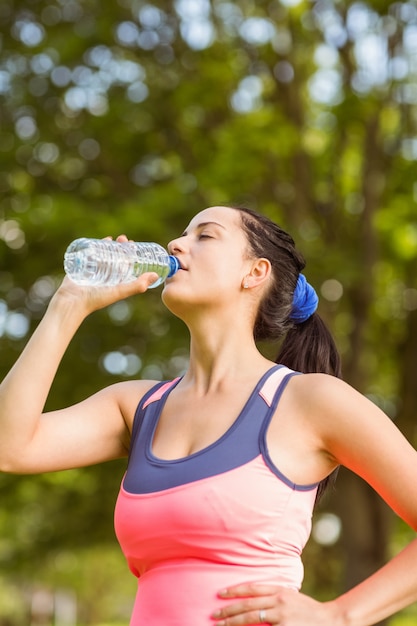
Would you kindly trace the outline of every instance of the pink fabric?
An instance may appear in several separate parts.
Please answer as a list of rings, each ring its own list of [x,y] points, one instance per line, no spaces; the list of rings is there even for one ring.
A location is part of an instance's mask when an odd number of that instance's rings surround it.
[[[273,401],[274,396],[279,386],[283,380],[291,371],[290,368],[282,367],[274,371],[267,379],[260,390],[259,394],[264,400],[268,406],[271,406]]]
[[[209,614],[226,602],[216,596],[223,587],[245,582],[269,582],[299,590],[303,577],[303,567],[300,555],[311,531],[311,517],[317,489],[303,490],[293,489],[273,474],[260,455],[252,461],[231,471],[155,493],[138,495],[126,492],[121,486],[115,513],[115,527],[117,536],[132,572],[139,577],[138,591],[130,626],[208,626],[213,624]]]
[[[168,389],[176,383],[179,379],[180,378],[176,378],[170,381],[169,381],[157,389],[157,391],[150,396],[143,405],[143,409],[144,409],[151,403],[159,400]]]

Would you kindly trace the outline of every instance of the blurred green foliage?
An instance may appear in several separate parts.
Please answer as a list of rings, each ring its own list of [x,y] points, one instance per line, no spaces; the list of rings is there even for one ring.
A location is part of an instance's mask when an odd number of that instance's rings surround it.
[[[415,178],[417,154],[417,7],[415,2],[339,2],[335,0],[237,1],[211,0],[120,0],[104,5],[97,0],[1,0],[0,17],[0,372],[4,377],[40,319],[61,276],[64,248],[77,236],[115,236],[122,232],[134,239],[165,243],[182,231],[193,214],[208,205],[229,202],[247,204],[269,215],[291,231],[307,259],[306,273],[321,295],[320,311],[333,330],[344,359],[345,377],[385,409],[414,443],[417,397],[409,372],[416,370],[417,340],[417,190]],[[106,596],[116,605],[134,582],[112,551],[116,549],[112,525],[112,509],[125,464],[120,462],[87,469],[34,477],[0,476],[0,624],[27,625],[31,593],[38,585],[53,589],[61,585],[75,590],[85,625],[119,617],[100,600]],[[71,344],[49,398],[47,408],[66,406],[117,380],[136,377],[170,378],[186,368],[187,336],[184,328],[161,307],[158,292],[122,303],[88,318]],[[320,597],[334,596],[347,582],[342,570],[347,551],[339,541],[328,547],[313,540],[306,554],[306,588]],[[379,552],[399,541],[393,530]],[[107,569],[100,556],[106,553],[111,561]],[[273,355],[277,347],[264,346]]]

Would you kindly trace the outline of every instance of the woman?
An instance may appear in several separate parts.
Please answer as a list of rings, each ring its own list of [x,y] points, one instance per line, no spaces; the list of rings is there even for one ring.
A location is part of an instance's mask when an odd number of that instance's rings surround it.
[[[339,362],[331,338],[315,311],[318,297],[300,273],[304,265],[291,238],[268,219],[246,209],[218,206],[203,210],[193,218],[183,235],[169,244],[169,252],[177,256],[182,269],[167,281],[161,296],[166,306],[188,326],[191,338],[189,367],[182,378],[170,382],[132,381],[112,385],[71,408],[41,414],[61,357],[78,327],[88,314],[117,300],[146,291],[156,275],[146,274],[130,284],[103,288],[80,288],[66,278],[55,294],[41,323],[0,389],[0,469],[18,473],[47,472],[93,464],[130,454],[128,469],[121,487],[115,513],[116,532],[131,569],[140,578],[131,626],[233,626],[263,624],[292,626],[369,626],[417,600],[417,541],[412,541],[406,549],[366,581],[331,602],[320,603],[298,592],[302,579],[301,551],[308,537],[316,493],[341,463],[366,479],[410,526],[417,529],[417,455],[390,420],[374,405],[339,379]],[[285,337],[277,366],[259,353],[255,340]]]

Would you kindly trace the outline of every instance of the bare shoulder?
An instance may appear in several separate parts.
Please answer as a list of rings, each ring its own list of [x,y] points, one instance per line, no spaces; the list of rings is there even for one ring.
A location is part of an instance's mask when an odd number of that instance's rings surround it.
[[[370,400],[347,383],[331,375],[318,373],[295,376],[291,381],[291,401],[319,434],[324,444],[336,450],[338,444],[359,436],[363,437],[372,436],[381,429],[391,431],[395,428],[387,415]]]
[[[300,376],[294,376],[291,380],[291,386],[295,392],[295,396],[302,405],[321,410],[320,413],[330,411],[334,413],[335,409],[338,413],[343,407],[343,403],[349,400],[349,406],[353,401],[354,404],[372,404],[369,400],[350,385],[339,378],[325,374],[318,374],[303,374]]]
[[[131,431],[136,410],[140,402],[147,392],[160,382],[156,380],[132,380],[116,383],[103,389],[100,393],[110,401],[114,401],[119,407],[127,427]]]
[[[365,452],[366,447],[383,438],[387,440],[391,437],[400,433],[387,415],[370,400],[347,383],[335,377],[325,374],[315,373],[294,376],[288,386],[288,403],[292,411],[296,413],[298,424],[313,436],[321,449],[331,456],[338,463],[356,469],[354,460],[355,452],[359,452],[363,444]]]
[[[417,469],[417,453],[393,422],[379,407],[348,384],[334,377],[324,374],[307,374],[293,377],[289,385],[291,407],[296,407],[321,444],[322,449],[338,463],[347,467],[362,477],[376,489],[395,510],[415,526],[417,522],[417,503],[413,509],[411,521],[409,503],[410,493],[417,502],[417,486],[415,480]],[[403,485],[408,497],[400,498],[398,488],[399,483]]]

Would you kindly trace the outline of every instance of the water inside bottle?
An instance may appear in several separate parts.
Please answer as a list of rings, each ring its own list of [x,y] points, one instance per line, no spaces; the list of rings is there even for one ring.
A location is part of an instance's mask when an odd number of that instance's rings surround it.
[[[156,272],[159,277],[149,288],[154,288],[161,284],[167,277],[173,275],[179,268],[179,262],[175,257],[169,256],[163,247],[158,244],[146,242],[135,242],[118,243],[107,240],[94,240],[82,238],[73,242],[68,248],[64,258],[64,269],[73,281],[82,285],[113,285],[131,281],[146,272]]]
[[[83,285],[113,285],[130,280],[134,280],[135,276],[132,270],[132,262],[127,252],[120,248],[116,250],[109,246],[102,245],[94,247],[90,245],[77,250],[70,251],[65,254],[64,267],[67,274],[77,283]],[[106,242],[99,242],[103,244]]]

